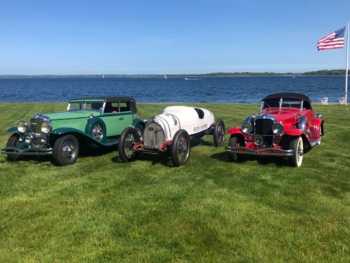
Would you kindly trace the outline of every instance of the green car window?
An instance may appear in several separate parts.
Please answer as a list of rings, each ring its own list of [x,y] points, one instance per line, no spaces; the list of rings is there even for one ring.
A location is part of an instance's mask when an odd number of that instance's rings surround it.
[[[72,102],[69,104],[68,111],[80,111],[85,110],[89,111],[93,110],[97,111],[101,111],[101,110],[103,107],[103,102],[96,102],[90,101],[92,102]]]

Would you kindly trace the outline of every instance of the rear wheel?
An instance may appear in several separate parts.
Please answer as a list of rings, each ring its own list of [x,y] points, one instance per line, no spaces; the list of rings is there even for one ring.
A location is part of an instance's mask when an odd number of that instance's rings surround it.
[[[231,151],[229,151],[229,153],[231,160],[235,162],[239,162],[242,161],[243,157],[242,155],[236,152],[236,149],[240,147],[244,146],[244,143],[241,137],[237,136],[231,136],[230,140],[229,141],[229,147]]]
[[[213,138],[214,142],[214,146],[216,147],[221,146],[224,142],[225,129],[224,122],[222,120],[218,120],[215,124],[214,127]]]
[[[54,163],[61,166],[73,164],[75,163],[78,157],[79,153],[79,143],[77,138],[73,135],[66,135],[58,138],[55,142],[53,148],[53,159]]]
[[[19,135],[17,134],[12,134],[8,140],[7,145],[5,146],[10,147],[14,147],[14,149],[17,145],[19,141]],[[9,153],[7,155],[7,160],[11,162],[13,162],[17,160],[18,160],[19,156],[17,154],[13,154]]]
[[[293,156],[289,157],[289,161],[291,165],[292,166],[296,167],[300,167],[301,166],[303,161],[304,147],[303,141],[302,137],[295,137],[297,138],[292,138],[289,144],[291,150],[292,148],[293,152]]]
[[[184,130],[179,130],[175,135],[171,149],[171,153],[172,159],[174,166],[180,166],[186,163],[186,162],[189,158],[190,154],[190,137],[186,131]]]
[[[118,151],[120,160],[124,162],[133,161],[131,160],[135,159],[136,154],[136,150],[134,148],[135,143],[139,142],[140,138],[140,135],[138,130],[134,128],[130,127],[126,129],[125,128],[120,137],[120,139],[118,147]]]

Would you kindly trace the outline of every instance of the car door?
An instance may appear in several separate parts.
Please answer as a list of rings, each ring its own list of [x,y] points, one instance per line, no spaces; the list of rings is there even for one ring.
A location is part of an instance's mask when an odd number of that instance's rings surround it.
[[[129,126],[133,123],[133,114],[128,107],[126,103],[118,102],[107,102],[106,105],[104,113],[102,117],[102,118],[105,123],[106,127],[106,131],[107,137],[120,135],[125,128]]]

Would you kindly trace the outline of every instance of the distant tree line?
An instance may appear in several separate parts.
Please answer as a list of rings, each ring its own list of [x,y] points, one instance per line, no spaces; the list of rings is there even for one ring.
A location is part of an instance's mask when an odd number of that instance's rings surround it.
[[[311,71],[300,73],[287,72],[283,73],[275,72],[218,72],[199,74],[89,74],[83,75],[79,74],[63,75],[7,75],[0,75],[0,78],[165,78],[163,79],[172,78],[183,78],[187,79],[196,78],[224,77],[230,77],[269,76],[336,76],[345,74],[345,70],[341,69],[335,69],[333,70],[325,70]]]

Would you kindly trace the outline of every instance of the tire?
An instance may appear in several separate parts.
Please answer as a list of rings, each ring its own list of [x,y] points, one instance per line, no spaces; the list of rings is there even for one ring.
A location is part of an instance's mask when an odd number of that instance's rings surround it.
[[[19,135],[17,134],[12,134],[9,138],[7,142],[6,148],[7,147],[16,147],[19,140]],[[17,161],[19,159],[19,155],[15,154],[8,153],[7,156],[7,161],[12,162]]]
[[[229,140],[229,147],[232,151],[233,150],[238,146],[243,147],[244,145],[244,143],[241,137],[237,136],[231,136]],[[235,162],[239,162],[243,160],[243,156],[237,153],[230,151],[229,154],[231,160]]]
[[[291,166],[295,167],[299,167],[301,166],[303,161],[304,147],[303,141],[302,137],[295,137],[297,138],[292,138],[289,144],[290,149],[294,150],[293,151],[293,156],[291,157],[289,157],[289,162]]]
[[[135,143],[140,141],[140,135],[138,129],[131,127],[125,128],[121,135],[120,138],[118,146],[119,159],[123,162],[128,162],[134,160],[136,156],[136,152],[134,148],[133,147]]]
[[[60,166],[68,165],[73,164],[75,163],[79,155],[79,142],[75,135],[64,135],[55,140],[53,148],[53,159],[54,163]]]
[[[182,130],[177,131],[174,137],[172,146],[171,147],[171,155],[174,166],[180,166],[186,163],[190,156],[190,137],[186,131],[181,129]]]
[[[215,148],[216,147],[223,145],[224,141],[225,131],[225,126],[223,121],[222,120],[218,120],[214,125],[213,138]]]

